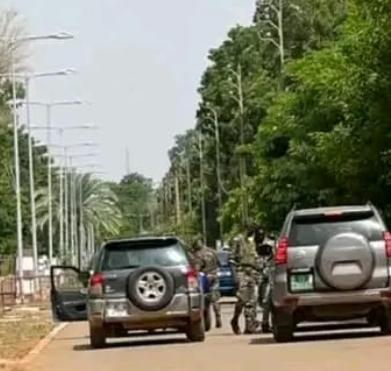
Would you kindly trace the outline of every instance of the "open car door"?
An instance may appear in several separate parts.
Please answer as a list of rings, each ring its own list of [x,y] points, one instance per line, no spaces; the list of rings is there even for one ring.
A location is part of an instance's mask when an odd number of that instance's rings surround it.
[[[54,318],[59,321],[82,321],[87,320],[87,283],[88,277],[75,267],[65,266],[52,266],[50,271],[51,277],[51,296],[52,310]]]

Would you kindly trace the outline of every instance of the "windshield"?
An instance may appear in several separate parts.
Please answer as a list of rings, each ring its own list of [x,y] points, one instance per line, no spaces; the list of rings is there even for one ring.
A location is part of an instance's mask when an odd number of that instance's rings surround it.
[[[102,271],[118,270],[141,267],[150,266],[171,267],[183,265],[187,265],[187,257],[181,245],[177,243],[166,246],[153,246],[149,245],[145,246],[144,244],[138,245],[133,242],[129,243],[124,242],[106,246],[102,263]]]

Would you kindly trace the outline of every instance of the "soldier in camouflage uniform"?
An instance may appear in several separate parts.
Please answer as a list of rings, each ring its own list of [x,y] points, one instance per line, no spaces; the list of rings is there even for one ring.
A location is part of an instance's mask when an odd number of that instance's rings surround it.
[[[269,237],[266,237],[266,233],[261,226],[257,226],[255,230],[255,240],[257,253],[260,259],[261,263],[261,278],[259,283],[258,296],[258,300],[259,304],[262,309],[262,333],[269,333],[271,330],[270,325],[271,303],[271,292],[270,277],[272,265],[273,254],[274,240]]]
[[[234,315],[231,321],[232,328],[235,334],[240,334],[239,318],[244,310],[245,322],[244,334],[251,334],[256,332],[259,326],[259,322],[257,320],[257,290],[259,279],[259,263],[255,248],[255,242],[250,238],[253,233],[249,232],[246,238],[240,237],[236,239],[236,249],[235,254],[236,256],[238,285],[237,290],[237,300],[234,311]]]
[[[217,275],[218,270],[219,266],[219,262],[217,254],[215,250],[208,247],[204,245],[200,239],[197,239],[193,245],[193,256],[194,262],[198,271],[202,272],[207,275],[210,287],[210,297],[213,310],[215,314],[216,322],[216,328],[222,328],[221,310],[219,301],[220,299],[219,283]]]

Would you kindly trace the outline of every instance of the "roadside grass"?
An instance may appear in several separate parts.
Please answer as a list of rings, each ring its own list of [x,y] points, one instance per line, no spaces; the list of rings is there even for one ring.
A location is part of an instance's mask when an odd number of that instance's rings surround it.
[[[45,308],[35,307],[30,308],[19,308],[11,311],[2,317],[0,317],[0,359],[12,361],[19,361],[28,354],[29,351],[43,338],[53,329],[54,325],[51,319],[51,313]],[[4,369],[8,371],[5,365]],[[1,364],[0,369],[2,371]]]

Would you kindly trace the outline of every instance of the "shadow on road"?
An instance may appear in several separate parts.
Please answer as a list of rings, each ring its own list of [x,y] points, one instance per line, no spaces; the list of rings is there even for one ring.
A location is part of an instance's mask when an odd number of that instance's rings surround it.
[[[310,329],[305,329],[305,331],[301,330],[295,333],[295,337],[291,344],[298,343],[313,342],[317,342],[335,340],[347,340],[352,339],[373,338],[382,336],[379,332],[372,330],[365,329],[355,332],[347,332],[343,329],[339,328],[337,329],[345,332],[331,332],[325,333],[323,328]],[[272,344],[277,345],[272,336],[264,337],[252,339],[250,342],[251,345],[268,345]],[[331,331],[329,327],[326,331]],[[282,345],[287,345],[285,344],[279,344]],[[311,331],[311,333],[307,332]]]
[[[88,339],[88,336],[68,336],[70,337],[64,336],[57,336],[53,341],[53,342],[62,341],[70,341],[79,340]]]
[[[182,338],[164,338],[158,339],[148,339],[126,340],[115,342],[110,342],[106,345],[106,349],[122,348],[127,347],[132,348],[136,347],[151,346],[157,346],[185,344],[190,344],[185,338],[181,339]],[[93,351],[94,349],[88,344],[81,344],[73,346],[73,350],[78,351]]]

